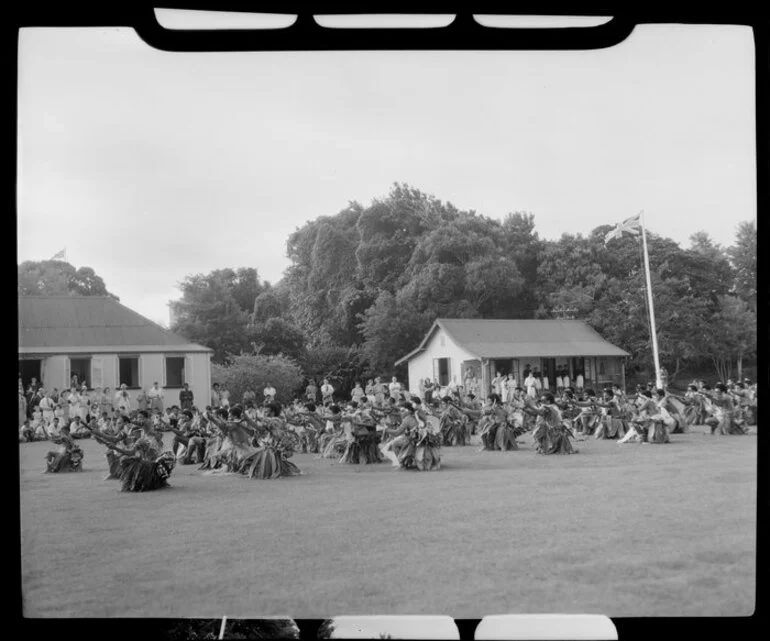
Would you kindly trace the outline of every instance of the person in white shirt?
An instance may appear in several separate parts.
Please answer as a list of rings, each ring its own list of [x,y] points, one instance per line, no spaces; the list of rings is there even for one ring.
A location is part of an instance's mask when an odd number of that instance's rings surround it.
[[[570,379],[569,375],[568,370],[564,370],[563,381],[563,385],[565,389],[570,387]]]
[[[515,394],[515,390],[518,385],[513,373],[510,373],[507,378],[504,382],[504,386],[508,392],[506,397],[508,402],[513,402]]]
[[[150,389],[147,394],[150,405],[150,411],[159,411],[162,413],[164,410],[164,405],[163,390],[159,386],[157,380]]]
[[[91,401],[86,383],[83,383],[79,396],[78,405],[78,414],[82,423],[87,424],[90,414]]]
[[[582,372],[579,372],[576,377],[576,389],[581,392],[584,386],[584,378]]]
[[[263,391],[264,399],[264,403],[272,403],[275,399],[276,393],[276,389],[272,386],[270,382],[268,381],[266,386]]]
[[[46,425],[50,425],[53,420],[54,416],[55,404],[51,397],[49,392],[45,390],[43,399],[41,399],[39,406],[42,413],[42,418]]]
[[[536,380],[531,371],[526,378],[524,382],[524,387],[525,385],[527,395],[532,398],[536,398]]]
[[[321,387],[322,401],[324,405],[332,403],[333,399],[334,389],[332,385],[330,384],[328,379],[324,379]]]
[[[394,398],[398,401],[400,400],[401,384],[397,381],[397,377],[394,376],[389,386],[390,397]]]

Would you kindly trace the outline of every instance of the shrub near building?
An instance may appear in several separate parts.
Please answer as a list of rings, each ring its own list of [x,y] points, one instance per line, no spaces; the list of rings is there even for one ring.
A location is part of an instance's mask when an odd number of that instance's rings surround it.
[[[212,364],[212,383],[218,383],[230,392],[230,399],[231,405],[241,402],[244,392],[252,389],[257,395],[257,402],[261,403],[263,399],[262,394],[268,382],[276,389],[276,400],[284,404],[291,401],[294,393],[303,382],[303,376],[300,368],[292,359],[279,355],[265,355],[258,354],[234,356],[226,365]]]

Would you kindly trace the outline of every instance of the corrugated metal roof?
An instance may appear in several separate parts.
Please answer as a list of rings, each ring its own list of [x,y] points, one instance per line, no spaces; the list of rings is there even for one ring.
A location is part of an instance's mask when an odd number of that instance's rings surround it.
[[[103,347],[131,349],[140,346],[155,346],[166,347],[174,351],[213,351],[206,347],[192,343],[144,317],[109,297],[30,296],[19,298],[19,346],[21,350],[28,351],[38,348],[54,348]]]
[[[574,320],[442,319],[438,319],[431,328],[418,348],[397,362],[397,364],[424,350],[436,327],[444,329],[456,343],[479,358],[613,356],[628,356],[628,353],[605,340],[585,322]]]

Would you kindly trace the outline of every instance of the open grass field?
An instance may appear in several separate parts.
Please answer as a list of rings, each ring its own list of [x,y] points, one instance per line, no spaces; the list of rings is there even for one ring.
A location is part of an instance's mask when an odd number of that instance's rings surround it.
[[[86,455],[82,474],[41,475],[49,443],[19,444],[21,475],[22,558],[25,616],[38,617],[244,617],[288,615],[303,619],[345,614],[441,614],[459,618],[479,618],[486,614],[555,612],[600,613],[612,616],[747,616],[754,611],[756,527],[756,435],[719,437],[694,432],[673,436],[670,445],[618,445],[613,441],[575,442],[580,453],[570,456],[537,456],[527,434],[519,452],[479,452],[477,447],[442,448],[442,471],[431,473],[393,470],[390,465],[350,466],[299,454],[293,458],[306,475],[268,482],[233,476],[205,476],[194,466],[176,466],[168,489],[144,494],[120,494],[118,481],[103,481],[107,469],[102,447],[90,440],[80,441]]]

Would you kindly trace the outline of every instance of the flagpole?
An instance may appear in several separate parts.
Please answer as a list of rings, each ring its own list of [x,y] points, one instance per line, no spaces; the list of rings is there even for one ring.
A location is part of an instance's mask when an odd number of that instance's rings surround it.
[[[656,388],[662,388],[662,383],[660,371],[658,345],[652,293],[650,270],[646,236],[646,229],[644,221],[644,211],[640,212],[640,218],[642,230],[643,249],[648,300],[650,316],[651,332],[656,382]]]

